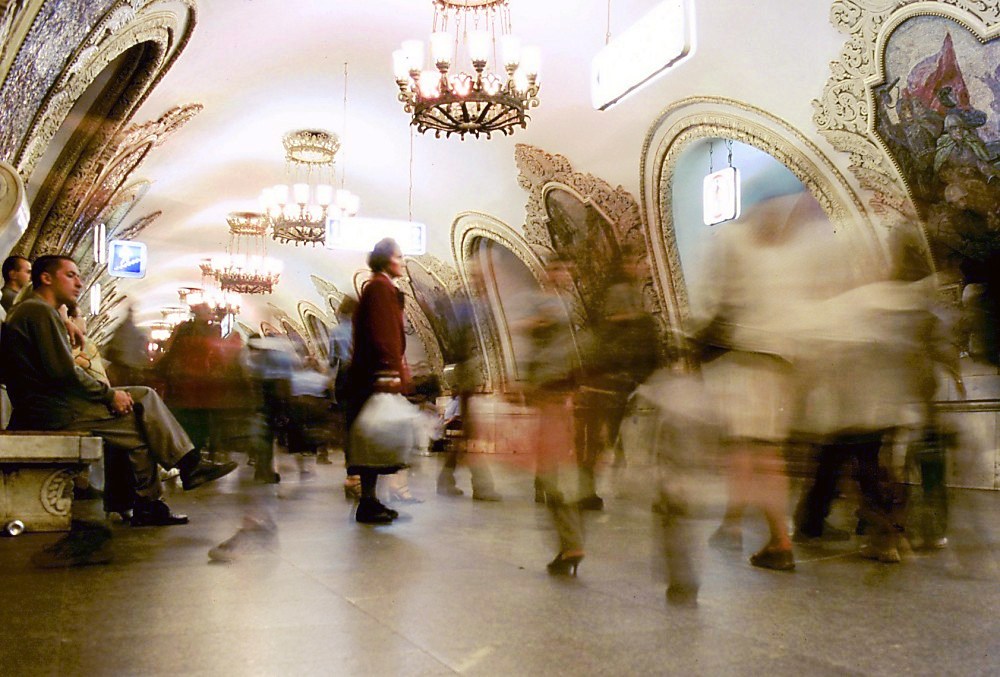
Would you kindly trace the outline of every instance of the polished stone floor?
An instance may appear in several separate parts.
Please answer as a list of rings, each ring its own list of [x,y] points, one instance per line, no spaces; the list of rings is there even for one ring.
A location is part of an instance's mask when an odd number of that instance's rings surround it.
[[[822,549],[797,548],[798,566],[794,574],[754,570],[745,558],[762,539],[763,526],[750,520],[743,554],[701,548],[703,586],[698,609],[666,606],[663,585],[655,575],[646,468],[637,467],[613,486],[606,477],[607,510],[587,515],[588,553],[577,578],[549,578],[543,564],[555,554],[554,535],[544,510],[532,501],[530,474],[510,464],[494,466],[504,503],[473,502],[468,496],[468,471],[458,471],[465,498],[441,498],[432,491],[440,458],[424,458],[410,483],[424,504],[401,507],[407,517],[387,528],[357,526],[340,489],[340,465],[319,466],[302,478],[286,457],[279,487],[252,485],[250,468],[187,495],[175,488],[168,497],[173,507],[191,514],[191,525],[166,528],[113,527],[113,563],[76,569],[33,569],[29,556],[57,538],[47,533],[0,540],[0,675],[628,675],[648,674],[709,675],[980,675],[1000,673],[1000,494],[955,492],[950,549],[929,554],[905,553],[901,565],[878,564],[857,557],[857,540]],[[278,536],[257,541],[235,563],[210,563],[208,550],[233,534],[245,513],[273,515]],[[716,521],[709,514],[695,524],[703,543]],[[77,505],[97,517],[96,502]],[[845,508],[837,521],[848,527]]]

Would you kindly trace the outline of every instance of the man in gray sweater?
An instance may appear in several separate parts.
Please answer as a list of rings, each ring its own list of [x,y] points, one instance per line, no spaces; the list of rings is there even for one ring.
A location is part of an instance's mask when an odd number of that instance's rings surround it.
[[[215,464],[203,461],[188,437],[156,393],[149,388],[137,386],[113,388],[91,377],[74,363],[65,328],[57,310],[62,305],[76,300],[83,286],[76,263],[66,256],[41,256],[34,262],[31,275],[33,295],[12,308],[0,337],[0,373],[7,387],[13,409],[9,427],[13,430],[50,430],[85,431],[102,438],[108,450],[127,453],[135,478],[136,502],[131,520],[134,526],[184,524],[187,516],[173,514],[161,498],[162,490],[157,466],[179,469],[183,487],[189,490],[227,474],[237,467],[237,463]]]

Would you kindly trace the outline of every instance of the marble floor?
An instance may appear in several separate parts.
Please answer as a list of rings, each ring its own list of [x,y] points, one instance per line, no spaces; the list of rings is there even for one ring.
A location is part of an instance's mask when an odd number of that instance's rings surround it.
[[[606,511],[587,514],[588,551],[577,578],[550,578],[543,567],[555,552],[554,534],[545,509],[533,503],[531,474],[498,458],[493,466],[503,503],[474,502],[469,498],[468,471],[458,470],[465,497],[445,498],[433,492],[440,457],[422,458],[410,484],[425,503],[399,507],[406,515],[390,527],[359,527],[341,490],[342,468],[335,462],[301,476],[286,456],[280,486],[253,485],[248,466],[217,483],[186,494],[174,486],[167,497],[173,508],[191,514],[191,524],[160,529],[113,525],[113,562],[104,565],[60,570],[36,570],[29,558],[58,535],[30,534],[0,540],[0,675],[631,675],[980,675],[1000,673],[1000,493],[954,491],[951,548],[931,553],[905,552],[902,564],[890,565],[860,559],[857,540],[820,549],[797,547],[798,567],[792,574],[750,568],[745,559],[763,539],[763,525],[749,519],[743,554],[699,548],[703,585],[697,609],[667,606],[654,555],[647,468],[635,467],[614,483],[605,477]],[[277,525],[275,537],[254,540],[234,563],[210,562],[207,551],[233,534],[246,514],[270,514]],[[709,513],[695,522],[699,543],[706,541],[718,518]],[[101,517],[96,501],[77,505],[82,516]],[[835,520],[849,527],[846,506]]]

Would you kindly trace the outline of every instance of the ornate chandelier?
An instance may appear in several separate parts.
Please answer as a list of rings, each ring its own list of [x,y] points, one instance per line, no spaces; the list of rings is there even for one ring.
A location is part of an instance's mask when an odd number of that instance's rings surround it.
[[[282,268],[282,261],[265,255],[265,237],[267,230],[267,220],[264,215],[256,212],[233,212],[227,216],[230,232],[229,246],[226,254],[202,262],[202,273],[209,274],[216,279],[222,292],[230,292],[238,294],[270,294],[278,281]]]
[[[422,133],[430,129],[438,136],[456,133],[462,138],[468,133],[490,137],[496,131],[509,136],[517,126],[525,127],[529,118],[526,111],[538,105],[540,53],[537,47],[521,46],[520,41],[511,34],[509,0],[433,0],[434,15],[430,45],[431,60],[436,70],[424,70],[424,43],[418,40],[403,41],[402,48],[393,53],[394,72],[404,110],[412,115],[411,123]],[[486,68],[491,59],[494,65],[502,64],[505,74],[499,76]],[[462,63],[471,63],[473,72],[458,71]],[[497,59],[498,42],[501,53]]]
[[[334,160],[341,142],[335,133],[314,129],[293,131],[285,135],[282,140],[285,151],[286,167],[289,183],[266,188],[261,193],[260,202],[273,238],[281,242],[314,244],[324,243],[327,219],[355,215],[359,208],[359,197],[346,190],[333,188]]]
[[[210,289],[207,293],[202,287],[180,287],[178,292],[182,306],[176,307],[166,307],[162,309],[164,321],[175,325],[190,319],[192,306],[204,304],[209,306],[212,311],[214,321],[221,322],[228,317],[233,317],[241,312],[242,300],[240,294],[229,292],[223,292],[217,289]],[[201,262],[202,275],[211,275],[211,262],[208,258]]]

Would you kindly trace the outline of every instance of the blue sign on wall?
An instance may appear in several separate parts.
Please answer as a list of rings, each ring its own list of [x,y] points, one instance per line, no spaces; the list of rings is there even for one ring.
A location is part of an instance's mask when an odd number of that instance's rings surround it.
[[[108,246],[108,274],[114,277],[141,278],[145,276],[147,263],[147,248],[144,243],[121,240],[111,240]]]

